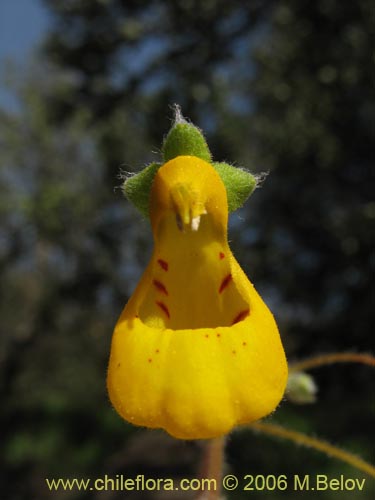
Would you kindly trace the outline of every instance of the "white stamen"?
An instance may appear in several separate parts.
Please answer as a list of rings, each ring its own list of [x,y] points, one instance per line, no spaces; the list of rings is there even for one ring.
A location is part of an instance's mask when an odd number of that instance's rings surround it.
[[[193,231],[197,231],[199,227],[200,223],[200,215],[196,216],[197,217],[192,218],[191,223],[191,228]]]

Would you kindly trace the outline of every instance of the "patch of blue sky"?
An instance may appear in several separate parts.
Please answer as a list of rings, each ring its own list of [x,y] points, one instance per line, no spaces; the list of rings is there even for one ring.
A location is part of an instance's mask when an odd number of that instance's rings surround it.
[[[10,63],[22,66],[26,65],[47,31],[50,21],[48,13],[40,0],[1,0],[0,5],[0,107],[10,110],[17,108],[17,100],[11,91],[5,84],[7,68]]]

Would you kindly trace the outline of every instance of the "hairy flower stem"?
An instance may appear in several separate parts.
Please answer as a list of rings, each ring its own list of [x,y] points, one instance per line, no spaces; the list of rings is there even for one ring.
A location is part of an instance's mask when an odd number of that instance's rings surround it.
[[[221,488],[224,460],[225,436],[207,441],[203,456],[200,474],[201,479],[215,480],[216,488],[213,488],[211,482],[204,486],[205,491],[201,491],[197,496],[197,500],[219,500],[221,497]],[[208,489],[210,483],[210,490]]]
[[[375,467],[362,459],[351,453],[340,449],[322,440],[311,437],[299,432],[285,428],[279,425],[266,423],[257,422],[249,425],[251,429],[270,435],[275,436],[293,441],[298,444],[318,450],[349,464],[357,469],[366,473],[375,478]]]
[[[289,366],[289,373],[303,371],[325,365],[329,365],[335,363],[341,363],[350,362],[361,363],[366,365],[375,367],[375,357],[371,355],[367,354],[355,353],[334,353],[330,354],[326,354],[313,357],[299,362],[293,363]]]

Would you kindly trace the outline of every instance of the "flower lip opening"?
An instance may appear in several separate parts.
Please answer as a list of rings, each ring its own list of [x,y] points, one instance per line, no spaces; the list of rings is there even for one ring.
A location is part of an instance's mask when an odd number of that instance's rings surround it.
[[[188,330],[203,328],[218,328],[229,327],[245,319],[250,313],[251,306],[248,297],[238,282],[236,273],[232,266],[229,248],[214,238],[215,234],[212,217],[208,214],[203,216],[198,230],[186,230],[181,232],[175,222],[175,215],[171,213],[167,217],[161,220],[160,231],[164,239],[163,245],[158,245],[150,265],[150,279],[143,289],[142,297],[135,307],[134,313],[138,315],[141,321],[147,325],[159,329]]]
[[[208,329],[213,334],[219,333],[218,337],[225,334],[233,331],[233,328],[247,320],[250,315],[250,309],[246,309],[241,311],[239,319],[235,320],[228,324],[225,322],[210,326],[206,325],[201,326],[183,327],[176,327],[168,325],[162,317],[163,316],[148,316],[144,317],[141,315],[136,318],[139,321],[145,326],[155,331],[156,330],[164,331],[171,330],[176,333],[182,333],[190,331],[197,333],[207,333]]]
[[[201,216],[207,213],[204,203],[200,199],[199,194],[188,183],[176,183],[171,189],[170,196],[172,206],[175,213],[177,227],[180,231],[184,231],[187,227],[194,231],[198,231],[200,224]]]

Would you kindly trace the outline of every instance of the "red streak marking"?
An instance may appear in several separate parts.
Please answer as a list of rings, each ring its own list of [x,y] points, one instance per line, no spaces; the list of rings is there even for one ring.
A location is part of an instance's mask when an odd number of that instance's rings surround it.
[[[220,260],[221,260],[225,258],[225,254],[222,252],[220,252],[219,255]]]
[[[219,289],[219,293],[222,293],[223,291],[229,284],[232,279],[232,275],[230,274],[228,274],[223,280],[221,284]]]
[[[168,292],[164,284],[157,280],[153,280],[153,285],[162,293],[168,296]]]
[[[156,301],[156,303],[162,310],[166,315],[168,318],[169,320],[170,316],[169,310],[168,308],[164,303],[160,301]]]
[[[160,266],[164,271],[168,271],[168,262],[165,261],[161,259],[157,259],[159,260],[157,261]]]
[[[240,312],[234,319],[232,323],[232,325],[233,325],[244,319],[248,316],[250,312],[249,309],[247,309],[245,310]]]

